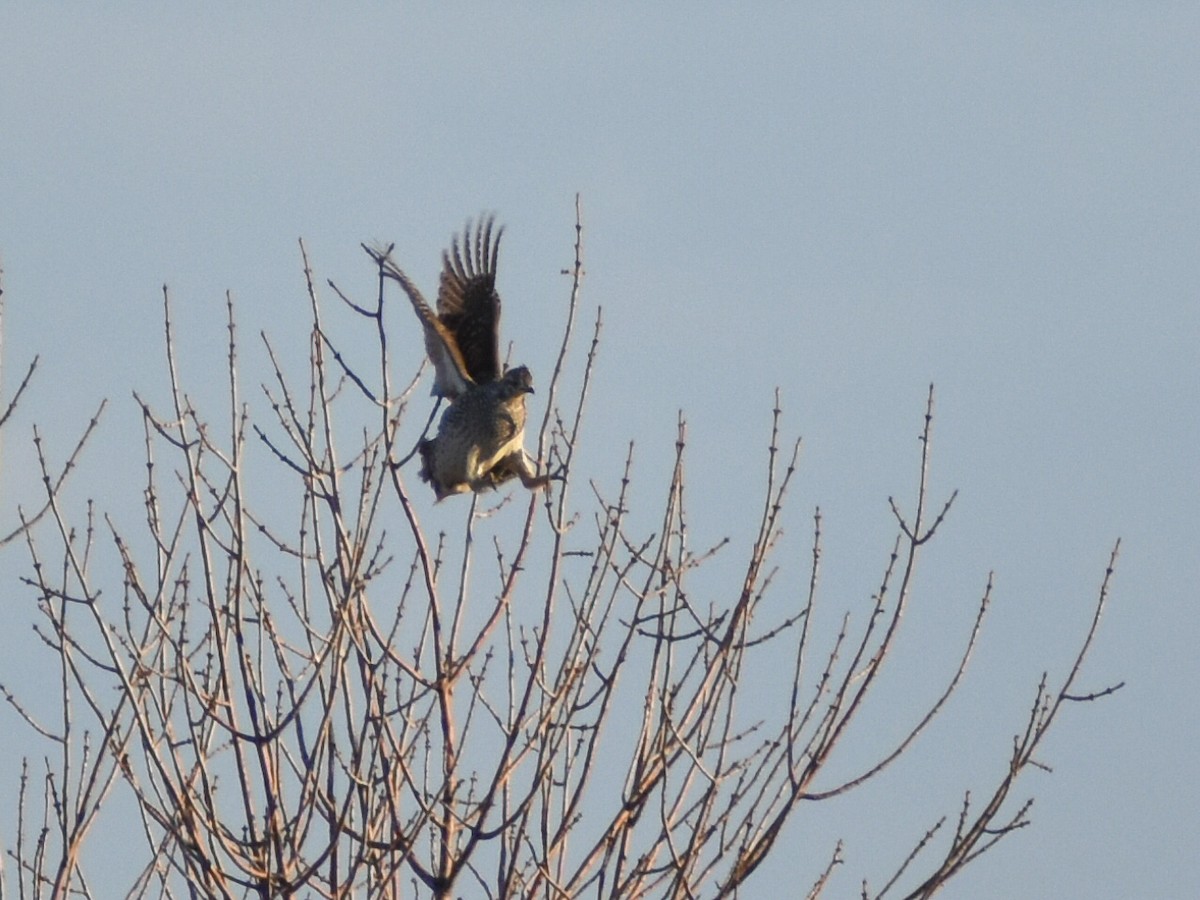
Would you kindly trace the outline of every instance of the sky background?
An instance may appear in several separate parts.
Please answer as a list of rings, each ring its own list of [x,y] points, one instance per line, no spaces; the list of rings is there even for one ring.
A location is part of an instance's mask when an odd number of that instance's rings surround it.
[[[103,396],[112,404],[71,496],[116,504],[141,488],[135,389],[162,400],[161,284],[169,284],[178,309],[184,372],[201,393],[210,370],[219,390],[225,290],[233,291],[248,356],[259,328],[303,351],[308,319],[297,240],[303,237],[319,277],[369,297],[376,277],[358,242],[395,240],[400,264],[432,294],[444,244],[469,216],[493,209],[507,228],[500,262],[505,334],[537,377],[553,367],[580,193],[586,232],[585,308],[603,307],[602,348],[577,477],[615,486],[629,440],[637,446],[636,478],[658,499],[668,474],[679,410],[687,417],[694,545],[750,537],[747,501],[761,487],[774,388],[781,388],[785,434],[805,438],[788,535],[801,582],[813,507],[823,509],[827,603],[862,604],[877,584],[893,533],[887,497],[912,498],[926,388],[937,384],[932,495],[962,492],[939,538],[928,549],[896,682],[932,697],[946,668],[920,669],[959,647],[989,571],[996,572],[995,606],[965,687],[912,756],[854,801],[797,823],[755,887],[765,897],[793,888],[797,854],[823,858],[842,835],[848,860],[826,896],[855,897],[862,877],[877,883],[936,817],[996,779],[1043,669],[1061,679],[1086,628],[1112,543],[1123,540],[1112,602],[1080,687],[1128,686],[1097,705],[1068,708],[1038,758],[1055,770],[1023,780],[1018,796],[1037,795],[1033,821],[953,882],[947,897],[1200,897],[1200,708],[1196,588],[1200,577],[1200,13],[1196,4],[811,4],[550,6],[452,3],[325,9],[313,4],[209,5],[193,8],[0,5],[0,261],[4,267],[6,392],[35,353],[41,368],[17,420],[4,434],[0,519],[38,496],[29,436],[36,422],[59,459]],[[28,687],[50,658],[29,639],[28,559],[19,546],[0,551],[0,681]],[[10,712],[0,713],[0,797],[11,797],[25,730]],[[415,329],[395,337],[413,361],[421,355]],[[463,512],[445,503],[434,514],[452,522]]]

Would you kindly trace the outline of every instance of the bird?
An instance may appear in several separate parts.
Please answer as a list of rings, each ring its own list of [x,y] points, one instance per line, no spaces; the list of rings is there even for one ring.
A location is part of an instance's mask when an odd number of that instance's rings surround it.
[[[549,476],[538,475],[523,448],[523,438],[526,415],[526,395],[534,392],[531,373],[524,365],[507,371],[499,380],[470,386],[453,401],[443,416],[436,437],[421,441],[418,448],[422,461],[420,476],[432,486],[438,500],[457,493],[490,490],[517,476],[526,488],[536,490],[549,483]]]
[[[444,252],[435,313],[417,287],[383,250],[367,248],[385,275],[398,282],[408,296],[424,332],[426,352],[435,370],[431,394],[450,401],[434,438],[421,441],[418,447],[422,462],[419,475],[433,487],[438,500],[456,493],[492,489],[518,476],[528,489],[536,490],[549,484],[549,476],[540,476],[523,449],[527,394],[533,393],[532,376],[524,365],[504,372],[499,357],[499,323],[501,304],[495,285],[502,226],[497,229],[491,216],[482,219],[474,230],[469,220],[460,239],[454,234],[450,248]]]

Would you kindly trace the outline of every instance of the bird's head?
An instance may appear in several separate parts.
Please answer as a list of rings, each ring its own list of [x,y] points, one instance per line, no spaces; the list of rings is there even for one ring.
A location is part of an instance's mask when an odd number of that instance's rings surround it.
[[[507,393],[514,395],[525,393],[534,393],[532,382],[532,376],[528,368],[522,365],[505,372],[502,381]]]

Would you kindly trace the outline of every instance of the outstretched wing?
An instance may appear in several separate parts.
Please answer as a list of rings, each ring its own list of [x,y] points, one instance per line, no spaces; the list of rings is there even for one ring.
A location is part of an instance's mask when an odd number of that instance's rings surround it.
[[[490,216],[481,221],[473,233],[470,221],[464,229],[461,245],[457,235],[453,238],[451,248],[444,253],[437,303],[438,318],[453,338],[470,379],[480,384],[498,380],[501,375],[498,332],[501,302],[495,287],[496,268],[503,227],[493,229],[494,219]]]
[[[427,354],[435,370],[434,394],[453,400],[466,391],[473,381],[453,334],[428,305],[418,288],[387,254],[372,248],[366,248],[381,267],[385,275],[398,282],[408,296],[423,327]]]

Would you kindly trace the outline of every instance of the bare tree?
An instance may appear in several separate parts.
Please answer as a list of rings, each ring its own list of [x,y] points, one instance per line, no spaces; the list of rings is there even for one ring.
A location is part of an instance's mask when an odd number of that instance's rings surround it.
[[[84,448],[98,424],[106,404],[102,401],[54,480],[43,484],[49,499],[30,515],[22,512],[20,524],[0,531],[0,549],[21,537],[49,511],[51,501],[60,494],[69,475],[75,467]],[[13,416],[26,393],[38,368],[40,357],[35,355],[26,367],[17,388],[9,398],[0,400],[0,433],[8,428]],[[4,335],[5,301],[3,283],[3,269],[0,265],[0,375],[4,369]],[[35,442],[41,439],[35,432]],[[4,459],[0,453],[0,463]],[[0,464],[0,474],[4,470]]]
[[[29,764],[22,773],[16,844],[8,851],[21,897],[105,894],[90,881],[84,847],[109,808],[129,797],[135,814],[114,820],[142,847],[128,896],[722,897],[738,895],[805,805],[853,791],[909,751],[961,682],[989,605],[992,579],[981,586],[976,620],[941,691],[896,744],[874,748],[874,763],[847,781],[819,784],[885,668],[914,590],[913,566],[952,508],[927,496],[934,391],[928,395],[914,500],[892,504],[897,530],[867,616],[844,614],[829,640],[812,624],[820,593],[821,513],[814,512],[808,575],[776,571],[773,560],[800,442],[784,442],[777,395],[764,466],[765,483],[738,589],[714,600],[705,568],[731,548],[690,546],[684,475],[687,427],[680,420],[675,461],[655,529],[642,533],[631,510],[646,508],[648,492],[633,489],[631,446],[621,482],[576,493],[573,472],[602,331],[599,310],[581,338],[582,228],[577,217],[571,284],[537,447],[539,459],[568,473],[546,494],[511,490],[461,500],[465,526],[460,536],[429,533],[408,480],[417,427],[408,418],[416,381],[393,385],[382,268],[374,301],[361,304],[329,282],[342,311],[371,333],[372,358],[335,346],[303,243],[312,328],[307,370],[297,378],[263,334],[271,375],[255,402],[243,399],[233,302],[228,299],[227,406],[223,421],[206,418],[189,397],[177,367],[169,293],[162,292],[169,408],[158,411],[142,398],[145,519],[135,528],[97,512],[73,522],[39,442],[48,517],[27,542],[40,634],[57,665],[61,718],[41,723],[6,690],[9,703],[51,750],[39,788]],[[1028,821],[1029,802],[1010,797],[1064,704],[1110,693],[1080,694],[1076,684],[1107,598],[1111,562],[1074,665],[1061,685],[1042,680],[1008,762],[979,802],[966,795],[955,817],[914,826],[914,848],[880,889],[861,888],[863,897],[929,897],[974,859]],[[826,864],[806,874],[810,898],[823,894],[843,860],[842,844],[831,839]],[[801,600],[790,613],[765,622],[764,599],[784,588]],[[788,661],[768,685],[752,682],[756,657]],[[118,592],[96,560],[119,559],[123,582]],[[743,700],[752,690],[761,700],[749,714]],[[773,718],[759,715],[769,691]]]

